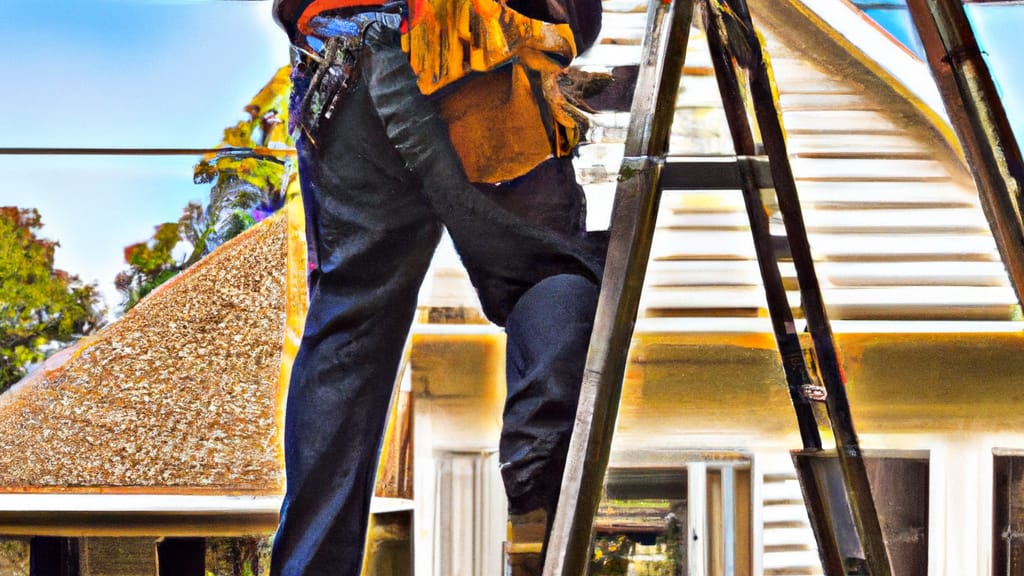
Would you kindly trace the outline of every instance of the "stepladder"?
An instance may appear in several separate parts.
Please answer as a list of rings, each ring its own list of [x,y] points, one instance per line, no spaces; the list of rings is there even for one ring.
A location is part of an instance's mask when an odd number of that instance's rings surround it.
[[[890,562],[845,389],[845,379],[819,287],[788,154],[769,61],[743,0],[671,0],[651,2],[612,217],[607,261],[558,508],[545,554],[544,576],[586,575],[591,551],[591,535],[607,469],[628,354],[650,252],[662,189],[697,186],[739,190],[744,199],[772,327],[802,443],[793,457],[824,572],[830,576],[850,574],[891,575]],[[735,151],[731,162],[668,162],[668,142],[690,31],[696,13],[701,16]],[[811,346],[804,350],[782,280],[769,226],[763,191],[773,191],[785,226],[787,243],[799,281],[801,306]],[[828,428],[835,440],[835,449],[822,446],[821,430]]]

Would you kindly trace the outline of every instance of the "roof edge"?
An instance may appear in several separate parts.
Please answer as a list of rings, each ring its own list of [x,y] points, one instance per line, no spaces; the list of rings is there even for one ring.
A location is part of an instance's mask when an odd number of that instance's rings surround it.
[[[942,99],[928,66],[847,0],[752,0],[755,18],[781,39],[796,34],[805,40],[801,43],[816,49],[802,51],[805,57],[825,67],[835,67],[836,63],[821,56],[819,52],[838,51],[848,56],[854,66],[845,72],[860,73],[867,89],[886,91],[903,103],[906,110],[892,110],[896,115],[922,122],[925,128],[939,136],[948,163],[954,165],[968,182],[970,177],[962,147],[951,125]]]
[[[0,533],[15,536],[31,535],[64,536],[169,536],[173,537],[194,536],[241,536],[272,533],[276,528],[283,495],[241,496],[144,494],[24,494],[0,493]],[[412,511],[412,500],[375,497],[371,503],[371,514],[379,514]]]

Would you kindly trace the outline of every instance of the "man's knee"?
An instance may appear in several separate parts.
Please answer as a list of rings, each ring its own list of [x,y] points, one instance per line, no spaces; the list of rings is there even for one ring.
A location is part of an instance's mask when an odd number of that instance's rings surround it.
[[[588,333],[592,325],[599,292],[598,286],[590,280],[582,276],[571,274],[562,274],[546,278],[525,292],[516,304],[509,317],[508,329],[515,332],[520,325],[528,329],[526,336],[537,336],[533,331],[539,325],[550,325],[554,327],[570,328],[576,326],[584,327]],[[564,332],[554,332],[550,336],[564,335]]]

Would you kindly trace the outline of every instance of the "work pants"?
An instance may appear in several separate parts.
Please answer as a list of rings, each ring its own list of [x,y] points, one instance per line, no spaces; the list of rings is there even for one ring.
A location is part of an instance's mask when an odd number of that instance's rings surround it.
[[[310,303],[302,342],[294,364],[287,401],[285,425],[286,494],[272,558],[272,575],[359,576],[375,472],[398,364],[415,311],[418,291],[445,225],[491,319],[507,328],[508,340],[508,395],[499,455],[512,511],[542,507],[553,510],[573,421],[601,272],[602,254],[584,241],[581,230],[553,230],[560,222],[579,224],[582,202],[565,161],[548,162],[512,189],[563,179],[555,191],[532,190],[542,201],[541,227],[530,224],[529,204],[509,195],[507,187],[469,185],[442,123],[418,88],[396,32],[374,23],[366,31],[356,84],[323,129],[315,147],[302,137],[298,143],[300,176],[314,266],[310,276]],[[295,78],[295,93],[302,94],[304,77]],[[543,217],[564,208],[565,218]]]

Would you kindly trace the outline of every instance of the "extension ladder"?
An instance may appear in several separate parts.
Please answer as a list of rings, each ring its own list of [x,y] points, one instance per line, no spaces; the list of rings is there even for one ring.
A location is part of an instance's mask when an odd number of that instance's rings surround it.
[[[558,508],[547,548],[544,576],[582,576],[587,570],[595,514],[601,497],[631,338],[636,319],[662,189],[740,189],[744,197],[773,328],[803,444],[794,459],[824,569],[829,576],[853,573],[888,576],[891,568],[845,390],[845,380],[822,299],[787,152],[770,68],[744,0],[706,0],[703,6],[708,42],[736,153],[735,162],[665,162],[671,123],[694,11],[694,0],[657,0],[651,4],[613,212],[607,261]],[[798,278],[804,315],[811,338],[817,379],[812,378],[786,296],[760,190],[774,188]],[[835,451],[823,450],[819,428],[830,424],[836,445]],[[828,476],[841,473],[843,489],[840,495],[828,494]],[[754,132],[748,110],[753,110],[758,132]],[[862,559],[850,557],[850,549],[861,551]]]

